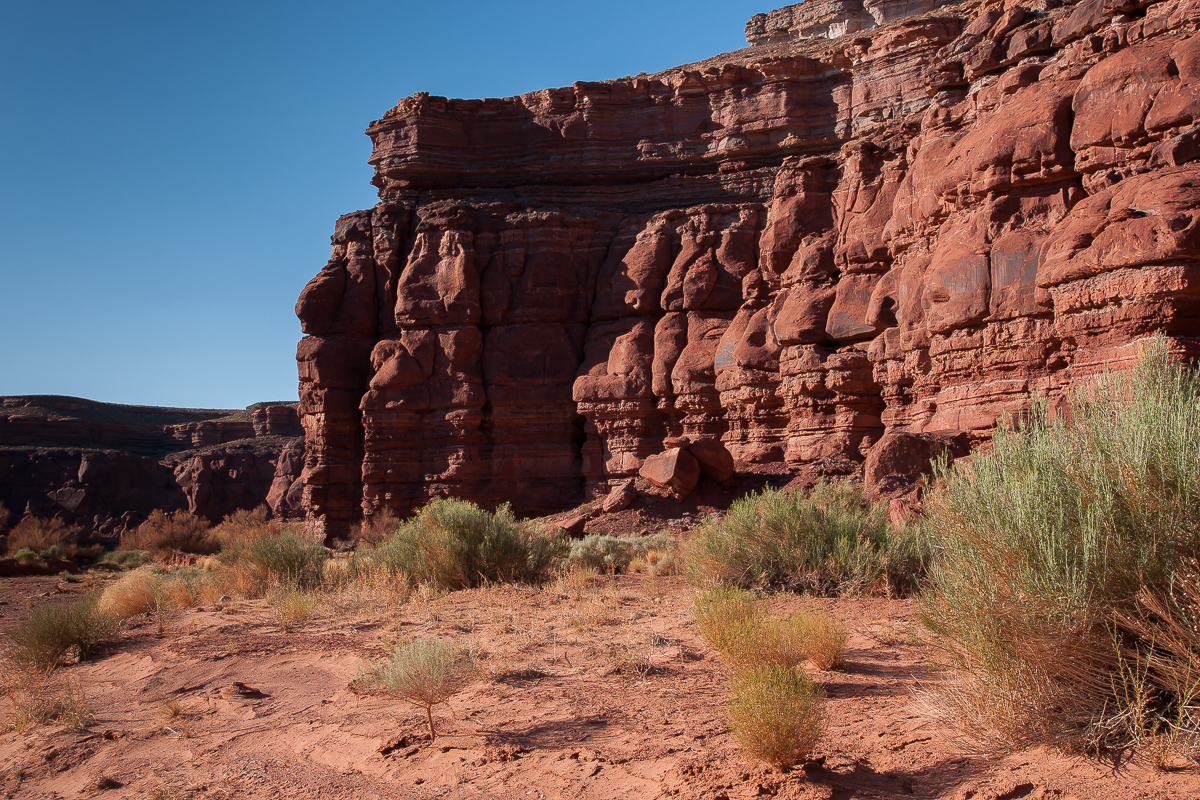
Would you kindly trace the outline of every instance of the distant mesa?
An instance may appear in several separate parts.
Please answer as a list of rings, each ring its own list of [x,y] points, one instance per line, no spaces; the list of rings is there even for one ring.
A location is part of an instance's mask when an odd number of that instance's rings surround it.
[[[113,538],[141,523],[151,510],[188,510],[215,522],[235,510],[269,504],[277,517],[303,518],[300,477],[304,458],[303,434],[294,403],[258,403],[240,411],[165,408],[111,404],[64,396],[0,397],[0,502],[15,515],[57,516],[103,538]]]

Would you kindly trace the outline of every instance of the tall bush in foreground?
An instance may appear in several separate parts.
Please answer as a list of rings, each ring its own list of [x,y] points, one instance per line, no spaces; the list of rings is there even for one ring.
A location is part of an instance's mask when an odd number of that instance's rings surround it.
[[[841,595],[888,591],[893,587],[912,582],[924,563],[910,531],[891,532],[885,506],[865,500],[860,487],[850,483],[819,482],[807,495],[769,488],[736,501],[725,518],[708,520],[696,530],[684,553],[685,571],[694,582],[746,587],[773,587]]]
[[[995,435],[990,453],[975,458],[968,468],[941,470],[942,487],[927,500],[925,524],[937,555],[931,570],[932,588],[925,602],[925,621],[947,644],[965,678],[959,687],[933,699],[935,708],[957,722],[978,748],[996,750],[1048,743],[1071,749],[1111,750],[1162,736],[1194,748],[1200,727],[1200,645],[1197,579],[1200,542],[1200,393],[1195,372],[1176,363],[1161,337],[1150,342],[1139,364],[1129,373],[1106,376],[1098,385],[1071,398],[1070,413],[1051,420],[1043,403]]]
[[[564,552],[564,545],[559,539],[517,522],[506,503],[492,514],[471,502],[450,498],[437,498],[422,508],[416,516],[402,523],[393,537],[381,543],[374,551],[373,558],[393,571],[449,589],[465,588],[486,581],[513,582],[537,582],[544,579]]]

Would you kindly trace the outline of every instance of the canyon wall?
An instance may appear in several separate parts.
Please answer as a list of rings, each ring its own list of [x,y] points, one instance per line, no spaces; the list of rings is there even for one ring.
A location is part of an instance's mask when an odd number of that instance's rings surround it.
[[[403,100],[368,128],[380,204],[337,220],[330,261],[303,291],[296,308],[306,337],[299,343],[300,413],[307,443],[303,501],[311,520],[333,537],[383,506],[405,514],[434,494],[451,494],[532,514],[570,507],[630,475],[672,435],[720,436],[744,470],[783,463],[790,469],[831,457],[860,459],[885,431],[953,431],[977,442],[1033,392],[1055,397],[1109,365],[1127,363],[1144,337],[1163,330],[1180,353],[1196,354],[1200,343],[1200,0],[1040,0],[944,3],[937,0],[811,0],[750,20],[747,49],[663,73],[547,90],[506,99],[454,100],[420,94]]]
[[[141,522],[152,510],[188,510],[215,523],[230,512],[267,503],[276,517],[303,519],[301,473],[304,457],[304,442],[294,403],[262,403],[241,411],[177,409],[119,405],[61,396],[0,397],[0,502],[17,518],[26,513],[45,518],[56,516],[83,527],[88,534],[110,539]]]

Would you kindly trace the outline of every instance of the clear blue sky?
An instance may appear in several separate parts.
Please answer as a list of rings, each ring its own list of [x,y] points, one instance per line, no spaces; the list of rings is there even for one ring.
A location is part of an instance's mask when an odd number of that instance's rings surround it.
[[[0,394],[69,394],[118,403],[229,408],[296,396],[295,345],[301,334],[292,309],[300,289],[328,258],[328,238],[337,215],[375,204],[365,127],[400,99],[420,90],[455,97],[509,96],[543,88],[659,70],[742,47],[745,19],[772,6],[770,0],[611,0],[605,3],[537,2],[242,2],[2,0],[0,18]]]

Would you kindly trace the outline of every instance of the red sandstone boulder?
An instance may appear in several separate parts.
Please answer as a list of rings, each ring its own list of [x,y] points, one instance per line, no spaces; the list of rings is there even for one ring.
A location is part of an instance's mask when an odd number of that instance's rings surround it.
[[[640,476],[660,489],[673,491],[681,496],[686,496],[696,488],[701,472],[700,463],[684,448],[672,448],[662,453],[648,458],[639,471]]]
[[[687,451],[696,459],[703,473],[714,480],[719,482],[727,480],[735,474],[735,463],[733,457],[719,439],[713,438],[694,439],[687,447]]]
[[[629,507],[637,497],[637,491],[631,478],[616,485],[604,499],[601,508],[604,513],[614,513]]]
[[[885,434],[870,450],[863,465],[863,482],[868,491],[878,490],[890,479],[897,478],[906,483],[913,483],[923,475],[931,474],[933,461],[944,455],[951,461],[970,452],[964,435],[952,433],[913,433],[896,431]]]

